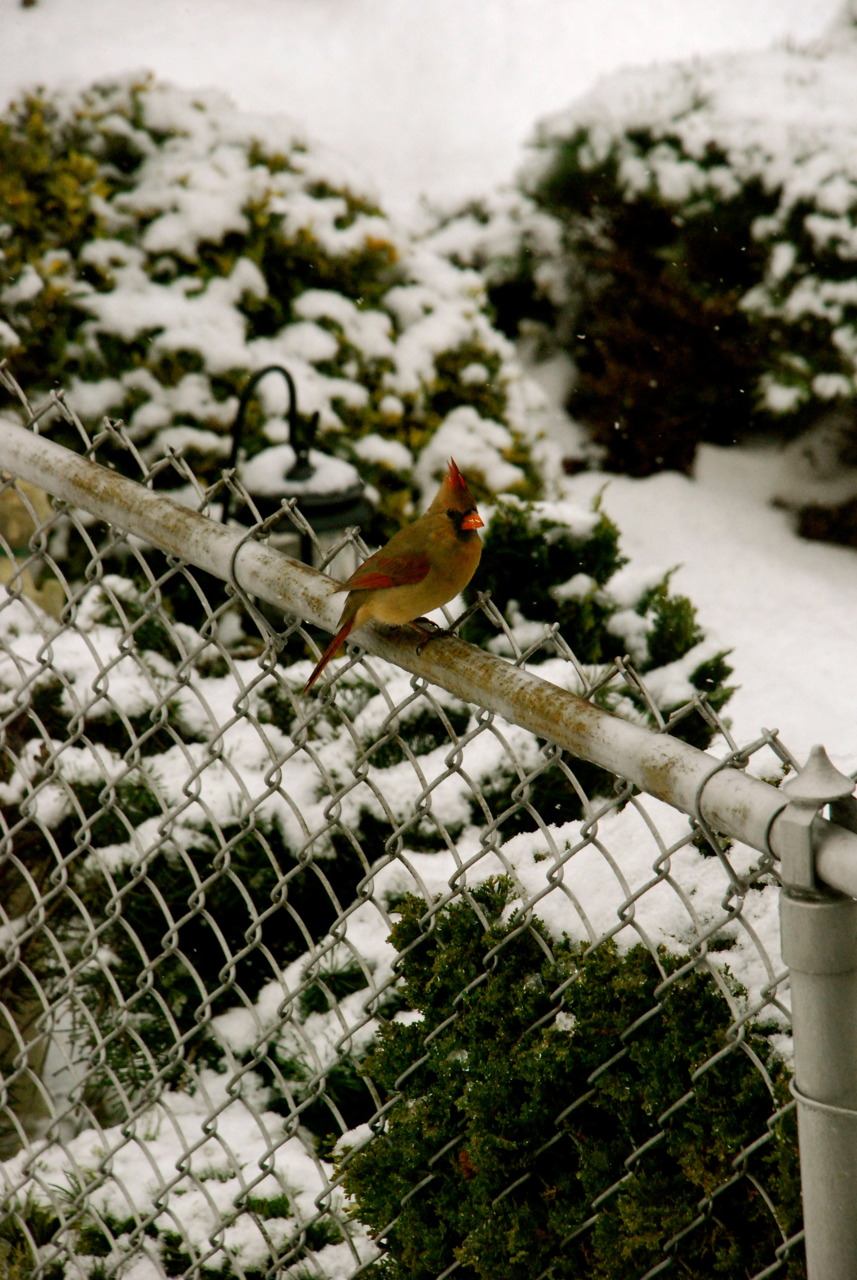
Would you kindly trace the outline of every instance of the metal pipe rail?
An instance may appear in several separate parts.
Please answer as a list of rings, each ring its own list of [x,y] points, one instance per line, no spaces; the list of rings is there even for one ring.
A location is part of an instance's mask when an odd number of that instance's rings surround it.
[[[784,793],[677,739],[628,722],[506,660],[453,637],[419,650],[406,630],[383,630],[372,625],[360,629],[359,646],[466,700],[494,712],[579,757],[604,768],[722,833],[780,858],[787,844],[781,819],[790,802]],[[301,619],[333,632],[341,606],[335,582],[325,575],[109,469],[9,421],[0,421],[0,467],[110,524]],[[857,833],[816,817],[812,829],[817,874],[829,886],[857,899]]]

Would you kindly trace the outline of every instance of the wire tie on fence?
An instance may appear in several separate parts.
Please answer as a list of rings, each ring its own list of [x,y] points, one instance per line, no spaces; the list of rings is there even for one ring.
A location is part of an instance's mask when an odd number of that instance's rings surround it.
[[[555,637],[559,629],[559,623],[555,622],[551,624],[545,624],[545,631],[523,651],[519,651],[518,655],[514,659],[514,666],[521,666],[526,662],[539,650]]]
[[[770,732],[763,730],[763,736],[744,748],[731,751],[713,766],[702,778],[696,790],[694,798],[694,811],[691,816],[705,837],[724,869],[734,893],[743,901],[746,886],[736,874],[722,847],[720,839],[703,815],[702,810],[703,793],[712,778],[722,771],[731,768],[745,769],[751,755],[763,746],[770,745],[778,730]],[[769,834],[775,820],[787,803],[773,815],[766,832],[765,841],[769,853],[774,856],[769,844]],[[734,912],[730,910],[730,914],[734,916],[740,909],[740,905]]]
[[[767,745],[788,769],[796,774],[800,772],[801,767],[798,761],[779,739],[779,730],[763,730],[764,737],[758,745]]]
[[[713,777],[724,769],[736,767],[744,769],[752,755],[764,746],[774,747],[778,730],[769,731],[764,729],[760,737],[743,748],[737,748],[731,751],[714,765],[704,776],[697,787],[694,800],[695,810],[692,816],[702,825],[705,821],[701,813],[702,794],[705,788]]]
[[[53,391],[39,408],[33,409],[27,400],[27,407],[30,417],[26,427],[34,427],[34,434],[39,434],[38,427],[39,421],[53,410],[59,409],[63,416],[67,417],[62,392]]]
[[[502,630],[505,625],[505,620],[497,606],[493,603],[491,590],[477,592],[475,602],[482,610],[486,617],[498,630]]]
[[[857,1121],[857,1109],[819,1101],[810,1097],[802,1092],[793,1077],[789,1085],[790,1090],[797,1103],[829,1116]]]

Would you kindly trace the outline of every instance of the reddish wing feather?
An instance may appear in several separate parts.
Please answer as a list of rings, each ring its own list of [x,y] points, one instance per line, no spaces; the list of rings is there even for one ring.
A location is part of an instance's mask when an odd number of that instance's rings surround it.
[[[386,556],[376,553],[352,574],[345,585],[350,590],[357,590],[381,588],[417,583],[425,579],[430,567],[430,561],[426,555]]]
[[[374,572],[369,571],[364,574],[355,575],[348,583],[349,589],[362,589],[387,588],[392,586],[393,582],[390,576],[379,571]]]

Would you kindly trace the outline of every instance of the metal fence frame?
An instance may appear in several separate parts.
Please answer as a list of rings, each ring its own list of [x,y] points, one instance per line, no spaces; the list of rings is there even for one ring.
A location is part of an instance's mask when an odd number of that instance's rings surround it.
[[[857,1279],[857,803],[850,798],[855,783],[837,772],[818,747],[798,777],[779,789],[746,775],[742,768],[757,743],[719,759],[669,736],[631,724],[509,662],[453,638],[418,651],[407,635],[367,626],[358,636],[361,650],[392,661],[427,684],[438,686],[534,733],[572,755],[602,767],[693,818],[703,829],[733,837],[780,863],[782,950],[791,972],[798,1114],[808,1270],[811,1280]],[[60,395],[31,412],[28,428],[0,420],[0,469],[111,525],[289,615],[332,631],[338,614],[334,585],[327,576],[109,469],[87,457],[70,453],[37,432],[40,419],[56,411],[73,418]],[[0,379],[9,391],[20,392],[9,375],[0,371]]]

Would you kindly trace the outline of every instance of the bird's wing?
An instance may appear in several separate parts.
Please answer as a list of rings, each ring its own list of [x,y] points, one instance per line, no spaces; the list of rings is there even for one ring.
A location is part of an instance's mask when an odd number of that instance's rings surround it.
[[[421,582],[429,572],[430,559],[425,554],[389,555],[377,553],[371,557],[351,575],[346,584],[348,590],[358,590],[393,587]]]

